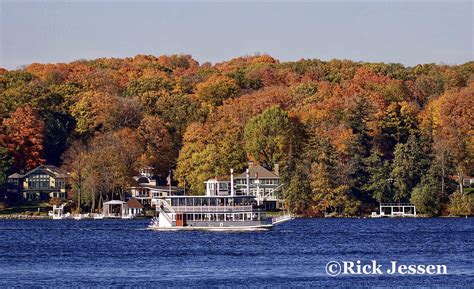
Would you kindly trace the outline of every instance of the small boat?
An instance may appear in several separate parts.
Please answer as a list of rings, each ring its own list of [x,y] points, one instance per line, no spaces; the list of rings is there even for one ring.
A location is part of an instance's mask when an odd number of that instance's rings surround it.
[[[104,219],[104,215],[102,214],[94,214],[93,217],[93,219],[97,220],[102,219]]]
[[[73,216],[74,219],[77,220],[81,220],[89,218],[89,213],[85,213],[87,214],[78,214]]]
[[[280,224],[284,222],[290,221],[294,219],[295,219],[295,217],[289,213],[286,213],[286,214],[278,216],[272,218],[272,223],[273,225]]]

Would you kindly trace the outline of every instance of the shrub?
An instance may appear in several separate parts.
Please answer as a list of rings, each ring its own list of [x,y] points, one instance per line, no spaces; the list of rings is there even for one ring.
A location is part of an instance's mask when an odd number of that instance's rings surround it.
[[[450,215],[459,216],[470,215],[471,213],[471,203],[469,199],[468,195],[458,192],[454,193],[450,196],[450,202],[448,208]]]
[[[50,199],[49,202],[49,203],[51,206],[56,205],[57,205],[57,206],[61,204],[61,200],[58,198],[54,197]]]

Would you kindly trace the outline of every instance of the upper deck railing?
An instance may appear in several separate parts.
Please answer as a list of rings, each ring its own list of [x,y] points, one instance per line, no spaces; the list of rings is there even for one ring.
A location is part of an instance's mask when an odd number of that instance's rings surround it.
[[[401,206],[410,207],[414,207],[415,205],[408,203],[381,203],[380,206],[383,207],[388,207],[388,206],[392,207]]]
[[[260,208],[250,205],[245,205],[243,206],[172,206],[175,212],[181,212],[185,213],[190,212],[253,212],[258,211],[261,209]]]

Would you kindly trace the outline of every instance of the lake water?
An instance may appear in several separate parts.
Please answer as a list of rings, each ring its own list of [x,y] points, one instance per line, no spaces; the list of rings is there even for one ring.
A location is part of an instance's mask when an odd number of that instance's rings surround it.
[[[95,286],[214,287],[309,287],[402,286],[410,288],[417,287],[449,286],[472,288],[474,281],[474,219],[439,218],[435,219],[299,219],[279,225],[272,230],[261,232],[161,232],[145,230],[149,220],[117,221],[110,220],[82,221],[16,220],[0,222],[0,287],[13,286]],[[447,275],[350,275],[328,276],[325,270],[328,261],[358,261],[365,265],[374,260],[388,268],[391,260],[406,264],[438,264],[447,266]]]

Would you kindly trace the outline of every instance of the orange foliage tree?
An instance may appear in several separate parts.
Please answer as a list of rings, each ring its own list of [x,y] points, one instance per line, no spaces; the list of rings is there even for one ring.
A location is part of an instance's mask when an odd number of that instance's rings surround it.
[[[44,139],[45,124],[36,111],[29,106],[17,108],[10,117],[11,118],[4,119],[3,124],[6,130],[6,145],[8,149],[13,156],[15,161],[14,167],[18,170],[31,169],[39,165],[44,164],[45,160],[43,159]]]

